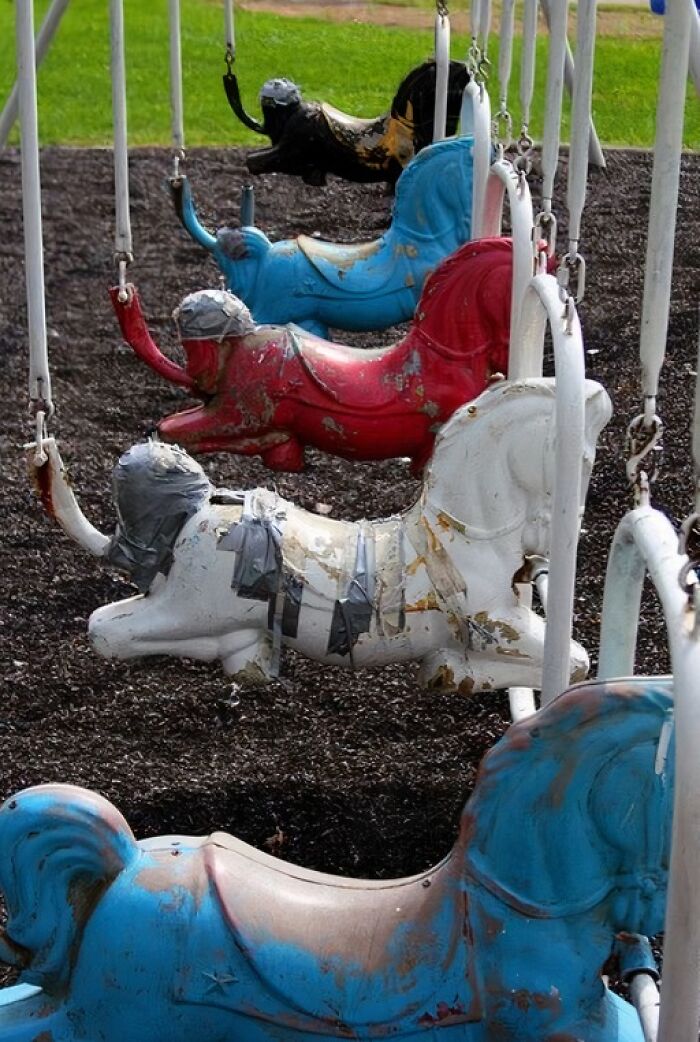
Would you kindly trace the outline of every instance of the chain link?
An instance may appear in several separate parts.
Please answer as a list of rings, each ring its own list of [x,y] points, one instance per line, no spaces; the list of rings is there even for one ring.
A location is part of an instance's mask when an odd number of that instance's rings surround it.
[[[698,587],[698,572],[700,572],[700,514],[694,513],[684,520],[680,528],[678,549],[680,555],[687,555],[688,559],[679,572],[679,585],[692,604],[694,602]]]
[[[492,138],[495,144],[501,146],[504,150],[509,148],[512,141],[512,117],[505,104],[506,103],[502,103],[500,109],[494,116],[492,120]]]
[[[584,258],[577,252],[573,257],[570,253],[562,257],[556,273],[557,280],[562,301],[566,300],[569,295],[573,295],[577,305],[583,300],[585,293],[586,267]]]
[[[663,433],[663,424],[658,416],[654,415],[649,424],[643,413],[632,420],[627,429],[626,443],[628,458],[626,465],[627,477],[635,492],[635,498],[639,502],[652,483],[657,480],[662,451],[661,440]]]
[[[436,11],[440,18],[444,18],[449,17],[449,11],[448,4],[443,0],[436,0]]]

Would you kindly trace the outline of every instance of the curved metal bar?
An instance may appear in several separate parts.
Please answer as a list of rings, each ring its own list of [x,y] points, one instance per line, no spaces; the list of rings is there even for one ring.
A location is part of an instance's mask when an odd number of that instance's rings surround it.
[[[556,384],[556,402],[555,417],[556,433],[554,494],[552,500],[549,580],[547,594],[547,616],[541,696],[541,704],[545,705],[569,685],[570,642],[572,630],[580,499],[585,426],[585,376],[583,340],[577,313],[572,301],[562,304],[556,279],[547,273],[532,278],[525,291],[522,308],[522,326],[525,337],[536,338],[538,343],[525,344],[521,361],[533,363],[533,370],[521,376],[536,376],[540,374],[544,326],[549,323],[553,342]],[[539,370],[535,369],[535,359],[539,359]]]
[[[47,513],[54,517],[67,535],[94,556],[103,557],[112,541],[91,524],[82,512],[74,494],[57,445],[53,438],[45,438],[41,446],[48,458],[40,467],[35,464],[36,443],[32,443],[24,447],[28,452],[28,463]]]
[[[40,65],[58,28],[62,17],[68,5],[69,0],[52,0],[35,40],[35,61],[37,70]],[[0,149],[5,147],[10,133],[18,117],[19,103],[19,82],[16,80],[0,115]]]
[[[533,255],[532,238],[534,226],[534,215],[529,187],[526,177],[517,173],[510,161],[499,159],[491,165],[486,185],[483,223],[481,234],[485,237],[500,236],[502,231],[503,202],[507,193],[509,203],[513,244],[513,284],[511,302],[511,318],[509,348],[509,373],[518,369],[517,357],[522,345],[522,337],[520,327],[520,315],[524,293],[533,274]]]
[[[660,1042],[696,1042],[700,1009],[700,893],[696,885],[700,874],[700,757],[696,754],[700,727],[700,651],[693,610],[677,579],[687,558],[679,553],[677,534],[667,517],[646,504],[631,511],[620,522],[611,547],[605,585],[602,619],[599,676],[604,679],[633,673],[642,583],[648,571],[664,610],[674,677],[676,749],[676,785],[671,862],[665,929],[663,990],[658,1038]]]
[[[460,135],[472,135],[474,140],[473,152],[472,222],[471,239],[483,238],[483,223],[486,185],[491,164],[491,109],[489,96],[485,87],[479,85],[472,77],[464,90],[460,118]]]
[[[436,79],[433,134],[433,142],[444,140],[446,136],[450,53],[450,21],[448,16],[437,12],[435,18],[435,45]]]
[[[215,236],[211,233],[199,222],[194,205],[188,177],[182,176],[176,179],[171,180],[170,184],[174,207],[182,224],[195,241],[211,252],[215,250],[217,243]]]

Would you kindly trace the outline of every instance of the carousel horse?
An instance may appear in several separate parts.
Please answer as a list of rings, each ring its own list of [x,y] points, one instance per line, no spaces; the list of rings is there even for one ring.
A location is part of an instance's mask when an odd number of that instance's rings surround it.
[[[271,139],[271,146],[248,153],[246,161],[249,171],[255,174],[276,172],[299,176],[309,185],[325,185],[328,172],[355,182],[396,181],[407,163],[433,140],[436,70],[435,61],[426,61],[408,74],[399,87],[389,112],[377,118],[364,119],[349,115],[326,103],[303,102],[299,87],[287,78],[276,78],[265,82],[260,92],[262,123],[249,116],[244,110],[236,77],[232,70],[224,76],[224,86],[233,112],[246,127]],[[456,133],[463,93],[470,77],[463,62],[451,61],[449,67],[446,137]]]
[[[419,684],[464,694],[519,685],[540,687],[545,620],[524,603],[518,588],[532,555],[549,556],[551,499],[554,479],[554,380],[542,379],[496,383],[470,404],[461,407],[441,429],[424,475],[422,494],[413,506],[391,519],[351,523],[309,513],[262,487],[245,493],[214,489],[199,464],[179,448],[159,442],[144,442],[127,451],[114,470],[114,495],[119,523],[111,539],[94,528],[81,513],[52,438],[42,442],[48,462],[37,466],[34,448],[28,457],[45,506],[69,535],[97,556],[127,571],[142,594],[96,609],[88,623],[94,649],[106,657],[126,658],[162,654],[220,661],[238,683],[259,683],[276,674],[282,643],[317,661],[353,668],[419,659]],[[585,390],[585,440],[580,502],[583,506],[598,434],[611,415],[609,397],[600,385],[588,380]],[[571,676],[580,680],[588,666],[584,649],[571,641]]]
[[[431,452],[436,430],[459,406],[476,397],[494,376],[507,372],[512,276],[512,241],[498,238],[469,242],[441,263],[428,279],[408,334],[390,347],[372,350],[357,349],[321,340],[295,326],[256,326],[245,306],[227,291],[201,291],[186,297],[174,314],[187,361],[185,370],[163,355],[150,336],[135,289],[129,287],[127,301],[120,301],[118,287],[110,292],[123,336],[137,354],[162,376],[204,399],[203,404],[169,416],[158,424],[159,436],[196,453],[222,451],[260,455],[271,469],[302,470],[306,444],[349,459],[412,458],[414,473],[419,473]]]
[[[438,865],[416,876],[375,882],[325,874],[286,863],[220,831],[204,837],[167,836],[137,842],[120,811],[98,794],[70,785],[44,785],[22,791],[0,807],[0,887],[8,908],[7,926],[0,936],[0,959],[22,969],[19,985],[0,993],[0,1042],[315,1042],[319,1039],[441,1038],[477,1042],[644,1042],[635,1008],[608,990],[600,975],[621,933],[639,942],[662,929],[667,887],[674,782],[673,711],[668,681],[632,680],[574,686],[533,717],[512,725],[483,761],[453,848]],[[658,972],[650,956],[641,971]]]
[[[214,237],[198,220],[187,178],[181,177],[171,182],[175,208],[189,235],[212,254],[226,281],[227,288],[244,301],[260,324],[285,324],[291,321],[322,337],[327,337],[328,326],[353,330],[378,330],[412,318],[426,277],[437,264],[471,237],[471,216],[473,137],[458,137],[428,146],[410,162],[398,180],[390,228],[380,238],[366,243],[340,244],[305,236],[273,243],[257,227],[223,228]]]

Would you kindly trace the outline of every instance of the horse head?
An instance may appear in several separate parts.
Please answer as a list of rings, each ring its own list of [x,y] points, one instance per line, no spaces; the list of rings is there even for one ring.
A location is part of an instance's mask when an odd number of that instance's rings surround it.
[[[390,114],[391,118],[411,126],[416,153],[431,143],[433,136],[436,80],[436,64],[434,60],[428,60],[409,72],[399,86],[392,102]],[[447,137],[451,136],[455,133],[461,105],[463,92],[470,77],[463,62],[451,61],[449,67],[447,110]]]
[[[260,265],[271,248],[271,242],[262,231],[253,227],[235,228],[223,227],[214,235],[201,224],[197,215],[188,179],[184,176],[171,180],[171,189],[175,208],[181,222],[192,238],[210,252],[224,275],[229,289],[244,299],[251,299],[258,278]]]
[[[134,445],[121,456],[113,472],[113,495],[119,523],[104,558],[112,564],[127,571],[142,593],[147,591],[158,574],[167,574],[172,563],[172,548],[184,524],[209,497],[212,487],[200,465],[178,446],[152,440]]]
[[[398,180],[390,234],[400,243],[405,239],[438,244],[442,253],[450,252],[470,238],[471,217],[473,152],[473,138],[463,136],[437,142],[423,149],[406,167]]]
[[[621,931],[651,936],[662,928],[669,865],[674,779],[670,680],[634,679],[607,683],[582,684],[570,689],[535,716],[511,727],[499,744],[484,759],[463,826],[467,874],[509,907],[531,918],[546,919],[593,914],[608,925],[611,937]],[[519,839],[513,843],[513,826],[516,821]]]
[[[99,795],[68,785],[42,785],[16,794],[0,808],[0,889],[7,905],[8,919],[4,934],[0,939],[0,959],[24,967],[23,981],[38,985],[53,995],[67,983],[73,967],[83,929],[101,895],[137,853],[137,846],[130,828],[120,813]]]
[[[473,358],[481,353],[484,357],[484,380],[499,372],[505,374],[508,366],[512,280],[512,240],[499,237],[480,239],[466,243],[443,261],[427,279],[416,310],[415,327],[437,352],[452,358]]]
[[[519,552],[547,554],[548,550],[548,522],[554,483],[554,451],[555,381],[548,377],[512,382],[503,382],[492,385],[471,403],[458,409],[438,433],[433,454],[425,472],[423,500],[431,511],[455,519],[470,539],[494,539],[501,533],[522,529],[522,545]],[[611,414],[610,400],[604,389],[593,381],[586,381],[585,402],[585,441],[580,502],[583,506],[594,459],[597,437]]]

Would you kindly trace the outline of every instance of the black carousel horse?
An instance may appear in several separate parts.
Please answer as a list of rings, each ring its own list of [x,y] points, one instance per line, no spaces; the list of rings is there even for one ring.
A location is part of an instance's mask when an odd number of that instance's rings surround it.
[[[411,71],[401,83],[388,113],[373,119],[363,119],[346,114],[323,102],[304,102],[297,84],[284,78],[267,80],[260,92],[262,123],[251,117],[244,110],[235,73],[231,70],[224,75],[224,86],[233,112],[246,127],[270,138],[273,146],[254,151],[247,156],[248,169],[255,174],[278,172],[301,176],[306,184],[324,185],[328,172],[355,182],[385,181],[395,183],[407,163],[433,139],[436,73],[435,61],[427,61]],[[469,75],[463,62],[451,61],[449,71],[446,133],[449,137],[456,132],[462,97]]]

